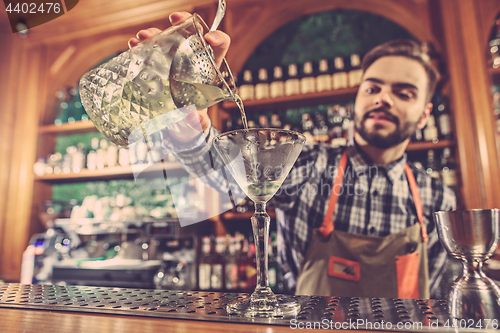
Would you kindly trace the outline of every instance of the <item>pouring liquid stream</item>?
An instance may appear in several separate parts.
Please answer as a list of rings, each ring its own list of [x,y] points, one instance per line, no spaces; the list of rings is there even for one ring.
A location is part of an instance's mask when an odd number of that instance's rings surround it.
[[[181,107],[194,104],[199,111],[227,99],[233,100],[237,105],[240,111],[244,129],[248,129],[247,119],[246,116],[241,98],[235,93],[231,91],[227,92],[216,86],[178,80],[171,77],[170,82],[172,96],[176,105]]]

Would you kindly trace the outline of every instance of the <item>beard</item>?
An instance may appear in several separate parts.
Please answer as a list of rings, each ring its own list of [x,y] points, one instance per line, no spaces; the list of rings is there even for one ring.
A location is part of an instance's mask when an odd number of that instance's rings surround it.
[[[385,149],[398,145],[412,136],[416,129],[418,121],[414,122],[408,121],[401,124],[399,119],[384,108],[378,108],[367,112],[361,120],[355,113],[354,116],[355,129],[366,142],[375,147]],[[381,134],[376,130],[384,128],[376,123],[371,132],[369,132],[366,126],[366,121],[373,112],[383,113],[388,118],[396,124],[396,129],[391,133],[384,135]]]

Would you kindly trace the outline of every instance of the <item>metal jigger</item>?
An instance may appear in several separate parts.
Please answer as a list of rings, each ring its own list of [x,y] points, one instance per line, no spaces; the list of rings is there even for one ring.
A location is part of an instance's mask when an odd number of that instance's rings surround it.
[[[447,252],[453,257],[462,261],[463,267],[463,273],[452,285],[448,300],[448,304],[451,316],[458,319],[471,319],[476,320],[483,319],[498,319],[500,312],[500,288],[489,278],[483,273],[482,268],[484,261],[490,257],[498,246],[499,238],[499,209],[486,210],[476,209],[474,210],[452,211],[447,212],[441,211],[434,214],[437,229],[440,240]]]

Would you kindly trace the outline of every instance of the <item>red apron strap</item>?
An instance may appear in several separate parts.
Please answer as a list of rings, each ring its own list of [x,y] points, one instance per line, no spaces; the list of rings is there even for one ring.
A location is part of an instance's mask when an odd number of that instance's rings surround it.
[[[419,193],[418,187],[413,173],[409,165],[407,163],[405,166],[405,170],[409,184],[410,188],[414,201],[419,221],[421,228],[422,238],[424,242],[428,242],[428,236],[426,228],[424,224],[424,218],[423,207]]]
[[[341,157],[337,170],[330,196],[327,211],[323,220],[322,225],[319,229],[324,238],[328,237],[334,229],[333,214],[334,216],[335,208],[338,198],[339,193],[334,189],[341,188],[345,171],[347,164],[347,150],[345,150]],[[421,228],[422,238],[424,242],[428,242],[428,235],[424,223],[424,219],[423,208],[415,178],[411,169],[407,163],[405,166],[405,171],[416,208],[417,214]]]
[[[318,229],[325,239],[328,237],[334,229],[333,217],[339,193],[335,191],[337,188],[341,189],[345,171],[347,164],[347,150],[345,150],[341,157],[338,165],[336,177],[335,177],[329,200],[327,211],[323,221],[322,226]]]

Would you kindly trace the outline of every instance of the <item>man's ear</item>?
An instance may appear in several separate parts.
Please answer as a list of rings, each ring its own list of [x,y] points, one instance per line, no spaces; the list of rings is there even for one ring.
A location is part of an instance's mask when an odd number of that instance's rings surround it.
[[[428,119],[433,107],[433,105],[432,103],[428,103],[425,108],[423,113],[420,119],[417,124],[417,129],[422,129],[426,126]]]

